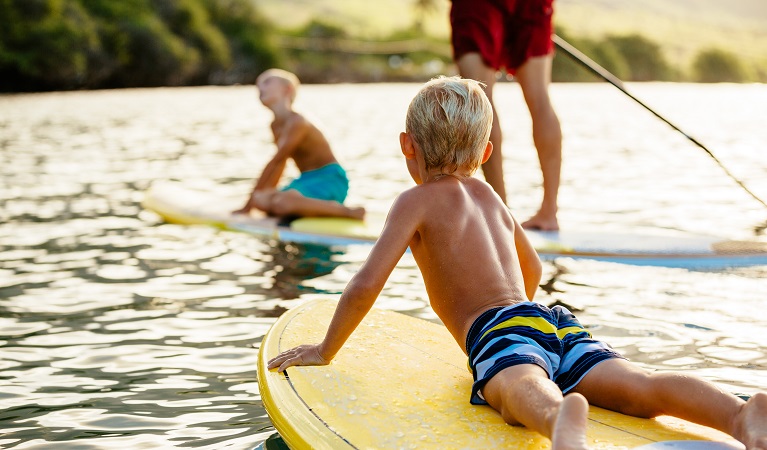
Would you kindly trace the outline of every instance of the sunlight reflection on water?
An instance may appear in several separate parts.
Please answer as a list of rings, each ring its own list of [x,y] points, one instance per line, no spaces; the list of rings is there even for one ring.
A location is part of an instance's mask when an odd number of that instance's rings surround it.
[[[233,193],[245,192],[273,150],[267,130],[270,117],[251,87],[203,87],[12,95],[0,96],[0,168],[2,172],[0,220],[0,446],[7,448],[139,448],[143,447],[252,448],[274,431],[260,402],[255,373],[256,349],[265,331],[282,312],[312,297],[336,297],[366,257],[369,247],[332,248],[262,241],[246,235],[205,228],[166,225],[140,207],[141,193],[154,180],[177,179],[194,186],[228,183]],[[765,221],[767,211],[733,183],[702,151],[608,85],[598,84],[553,85],[552,95],[565,131],[565,153],[560,220],[565,228],[624,231],[672,230],[754,240],[753,227]],[[683,370],[717,381],[730,390],[749,393],[767,388],[767,336],[763,329],[767,266],[703,272],[561,258],[545,263],[543,285],[536,299],[543,303],[563,302],[576,308],[583,323],[635,361],[649,368]],[[297,104],[318,118],[351,178],[350,204],[364,204],[372,214],[385,214],[395,195],[412,184],[399,154],[397,137],[416,84],[303,86]],[[767,198],[767,166],[762,149],[767,139],[767,85],[640,84],[629,86],[635,94],[711,148],[754,191]],[[497,88],[499,115],[504,127],[506,169],[511,208],[522,219],[534,212],[540,198],[540,174],[530,135],[530,122],[516,85],[500,83]],[[436,321],[412,255],[404,255],[379,299],[377,306]]]

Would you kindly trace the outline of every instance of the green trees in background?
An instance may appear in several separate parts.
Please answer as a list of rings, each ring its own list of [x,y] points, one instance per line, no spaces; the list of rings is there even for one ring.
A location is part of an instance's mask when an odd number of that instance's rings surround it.
[[[599,41],[570,37],[565,30],[559,29],[558,34],[563,38],[620,79],[628,81],[684,81],[707,82],[743,82],[759,79],[767,81],[764,74],[749,75],[748,71],[741,60],[733,53],[720,49],[703,49],[695,56],[688,75],[684,73],[681,67],[672,67],[664,57],[659,45],[639,35],[609,36]],[[596,77],[561,52],[555,57],[552,75],[553,81],[597,81]]]
[[[91,55],[96,53],[100,46],[95,24],[80,4],[58,0],[39,1],[7,0],[0,0],[0,76],[3,84],[12,89],[21,89],[32,88],[36,84],[33,80],[46,80],[46,85],[72,87],[88,76]]]
[[[695,81],[704,82],[741,82],[747,79],[746,72],[740,60],[733,54],[720,49],[706,49],[699,53],[693,62],[693,77]]]
[[[627,78],[633,81],[665,81],[673,79],[673,73],[663,54],[659,45],[640,35],[632,34],[634,35],[616,36],[608,36],[604,41],[604,45],[613,47],[623,58],[629,69],[629,73]]]
[[[360,69],[350,71],[353,57],[357,56],[347,53],[334,51],[334,43],[340,40],[347,39],[347,33],[339,26],[315,19],[299,29],[287,31],[282,42],[283,54],[283,59],[291,71],[295,72],[303,82],[310,83],[348,81],[343,75],[360,76]]]
[[[591,39],[581,39],[569,36],[565,30],[558,29],[557,34],[620,79],[631,81],[670,81],[678,78],[664,57],[658,45],[639,35],[609,36],[599,41]],[[559,52],[555,58],[552,75],[553,81],[593,81],[597,79],[563,52]]]
[[[0,77],[2,90],[31,90],[203,84],[216,83],[252,82],[260,71],[276,64],[277,54],[266,37],[272,34],[268,25],[257,13],[249,0],[0,0]]]
[[[278,65],[280,55],[273,42],[274,30],[271,24],[262,17],[253,6],[253,2],[249,0],[202,0],[209,15],[210,20],[226,37],[231,57],[231,63],[211,74],[210,82],[217,84],[253,83],[257,75],[267,69]]]
[[[278,40],[278,45],[282,48],[281,59],[286,68],[296,73],[303,82],[311,83],[406,81],[423,81],[441,73],[451,61],[449,44],[425,36],[415,26],[394,32],[384,39],[375,41],[361,41],[349,36],[345,29],[328,21],[315,19],[306,25],[294,30],[285,31]]]
[[[572,36],[564,29],[558,28],[557,33],[560,37],[572,45],[619,78],[626,79],[630,74],[630,67],[627,61],[614,46],[608,45],[603,42],[590,39],[579,38]],[[552,69],[552,80],[557,82],[572,81],[582,82],[589,81],[596,81],[596,77],[562,51],[556,51]]]
[[[450,70],[451,52],[448,40],[424,35],[422,24],[425,16],[434,9],[434,0],[413,0],[418,20],[377,41],[360,41],[335,22],[315,20],[295,30],[277,30],[255,10],[254,0],[0,0],[0,91],[12,91],[250,83],[266,68],[280,66],[293,71],[305,82],[420,81]],[[722,50],[712,49],[700,51],[689,70],[668,63],[659,45],[640,35],[610,36],[599,39],[578,38],[557,27],[558,34],[621,79],[628,81],[747,81],[756,77],[767,82],[765,70],[747,70],[737,56]],[[560,51],[554,61],[553,81],[598,81],[595,77]]]

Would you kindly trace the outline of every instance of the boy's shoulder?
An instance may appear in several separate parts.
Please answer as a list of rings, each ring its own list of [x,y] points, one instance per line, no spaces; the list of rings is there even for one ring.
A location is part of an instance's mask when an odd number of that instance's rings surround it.
[[[293,124],[297,124],[310,123],[308,119],[302,113],[295,111],[291,111],[287,118],[286,122]]]
[[[472,177],[460,181],[456,179],[424,183],[411,187],[399,194],[399,202],[420,210],[442,210],[446,208],[455,209],[462,203],[456,201],[457,197],[464,197],[468,193],[476,202],[495,201],[494,191],[483,181]],[[477,195],[478,190],[481,194]]]
[[[428,208],[429,204],[428,200],[430,196],[430,192],[433,192],[428,183],[426,184],[418,184],[407,189],[399,193],[396,198],[393,206],[398,207],[405,213],[413,213]]]
[[[286,133],[292,135],[303,135],[313,127],[312,123],[304,116],[300,113],[292,111],[286,116],[272,122],[272,127],[275,131],[281,133],[279,134]]]
[[[306,115],[300,112],[292,111],[288,121],[292,128],[299,129],[314,129],[319,131],[319,127],[314,123],[316,122]]]

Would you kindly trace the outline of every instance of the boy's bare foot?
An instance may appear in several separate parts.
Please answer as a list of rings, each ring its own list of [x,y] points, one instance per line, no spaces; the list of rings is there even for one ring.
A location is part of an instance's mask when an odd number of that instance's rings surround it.
[[[349,207],[349,217],[354,219],[363,220],[365,215],[366,211],[364,207]]]
[[[231,212],[232,215],[249,215],[250,213],[250,209],[246,208],[242,208]]]
[[[767,450],[767,393],[760,392],[753,395],[742,407],[738,415],[735,417],[733,427],[734,431],[733,436],[745,445],[747,450]]]
[[[588,448],[586,444],[586,429],[588,413],[588,401],[580,394],[574,393],[565,396],[559,410],[552,435],[552,450],[583,450]]]
[[[521,224],[523,228],[531,230],[550,231],[555,231],[559,230],[558,221],[556,215],[548,215],[544,214],[539,211],[539,212],[529,219]]]

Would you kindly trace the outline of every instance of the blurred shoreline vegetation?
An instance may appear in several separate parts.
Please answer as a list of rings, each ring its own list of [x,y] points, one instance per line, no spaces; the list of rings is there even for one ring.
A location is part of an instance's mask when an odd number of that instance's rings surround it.
[[[269,67],[281,67],[294,71],[304,83],[424,81],[438,74],[455,74],[448,37],[430,36],[423,28],[424,19],[436,11],[434,0],[412,0],[413,20],[385,36],[374,39],[351,35],[343,25],[327,18],[310,20],[305,24],[292,29],[281,29],[264,17],[252,0],[0,0],[0,91],[7,92],[166,86],[249,84],[253,82],[258,74]],[[610,35],[597,39],[569,35],[565,28],[557,26],[557,34],[624,81],[767,82],[767,70],[751,70],[734,54],[719,48],[700,49],[689,68],[665,58],[659,44],[641,35]],[[561,51],[557,51],[552,76],[555,82],[600,81]]]
[[[210,84],[228,84],[255,79],[255,73],[277,63],[277,53],[272,42],[273,29],[248,0],[0,0],[0,90],[11,91],[167,86]]]

